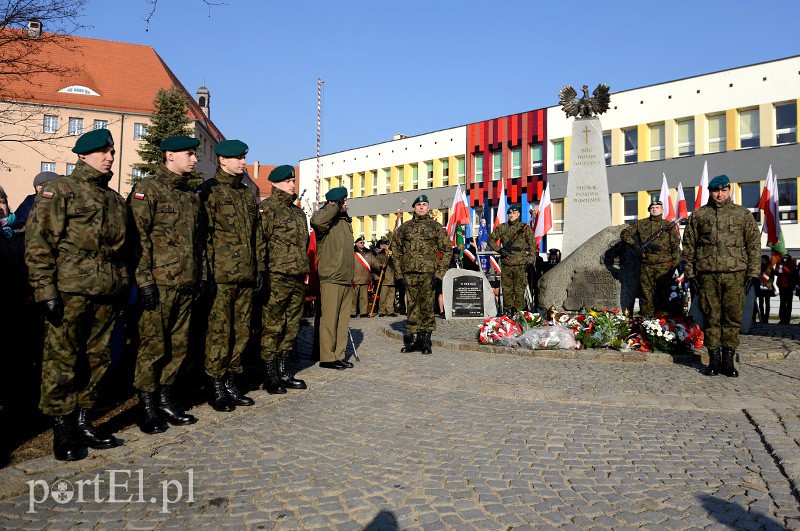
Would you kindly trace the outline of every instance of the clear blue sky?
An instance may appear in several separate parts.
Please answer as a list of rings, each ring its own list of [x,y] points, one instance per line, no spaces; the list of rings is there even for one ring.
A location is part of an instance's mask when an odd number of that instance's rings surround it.
[[[705,0],[574,2],[511,0],[499,2],[465,0],[331,1],[227,0],[226,5],[209,7],[200,0],[160,0],[147,32],[145,20],[153,7],[145,0],[105,1],[91,0],[83,22],[93,27],[80,31],[80,35],[152,46],[193,94],[204,81],[211,92],[211,117],[228,138],[240,138],[250,145],[249,161],[257,159],[266,164],[294,163],[315,156],[317,77],[324,78],[322,154],[387,141],[396,133],[415,135],[556,104],[558,90],[564,85],[608,83],[616,91],[800,54],[797,28],[800,12],[800,0],[747,2]]]

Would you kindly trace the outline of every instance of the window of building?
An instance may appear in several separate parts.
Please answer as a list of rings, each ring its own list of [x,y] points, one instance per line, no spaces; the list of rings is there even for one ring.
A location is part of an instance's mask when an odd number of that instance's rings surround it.
[[[371,188],[372,192],[371,191],[372,195],[377,195],[378,193],[378,173],[377,169],[371,172],[371,180],[372,184]]]
[[[542,144],[530,144],[531,158],[531,172],[530,170],[531,175],[537,176],[542,175],[543,171],[543,153]]]
[[[352,179],[350,174],[346,174],[341,177],[341,186],[347,189],[348,191],[352,189],[351,187]]]
[[[564,171],[565,166],[564,157],[564,140],[558,140],[553,142],[554,166],[554,172],[560,172]]]
[[[719,115],[708,116],[708,153],[722,152],[726,150],[726,118],[725,114],[717,114]]]
[[[108,127],[108,121],[106,120],[94,120],[93,126],[93,130],[103,129],[107,129]]]
[[[135,123],[134,126],[134,140],[143,140],[147,133],[147,124]]]
[[[381,170],[383,174],[383,177],[385,185],[384,184],[385,193],[390,193],[391,191],[391,172],[390,168],[385,168]]]
[[[483,182],[483,154],[474,154],[474,182]]]
[[[131,177],[133,180],[137,180],[145,177],[145,175],[144,171],[138,168],[132,168],[131,171]]]
[[[405,167],[402,166],[398,167],[398,190],[400,191],[404,191],[405,186],[404,181],[404,168]]]
[[[466,184],[466,180],[465,159],[464,157],[457,157],[457,184]]]
[[[360,185],[360,196],[364,196],[365,195],[366,183],[366,173],[360,176],[362,177],[359,179]],[[356,175],[360,175],[358,174],[353,174]]]
[[[56,163],[52,162],[41,162],[40,169],[41,172],[49,171],[50,172],[55,172],[56,170]]]
[[[412,177],[412,190],[416,190],[419,189],[419,171],[418,164],[413,164],[411,165]]]
[[[521,164],[522,166],[521,148],[513,148],[510,150],[511,156],[511,178],[518,178],[522,176]]]
[[[433,161],[429,161],[425,163],[426,165],[426,187],[428,188],[432,188],[433,186]]]
[[[58,92],[66,93],[81,94],[85,95],[100,96],[95,91],[87,87],[79,85],[72,85],[59,90]]]
[[[739,112],[739,132],[740,148],[748,148],[759,147],[760,141],[759,109],[751,109],[749,110],[743,110]]]
[[[795,101],[790,103],[780,104],[775,106],[776,120],[776,143],[779,144],[793,143],[797,141],[797,107]]]
[[[638,129],[636,128],[623,130],[624,140],[624,163],[634,163],[638,161]]]
[[[551,232],[556,233],[563,233],[564,207],[564,200],[555,200],[551,202],[552,208],[552,217],[553,215],[552,223]]]
[[[370,235],[369,239],[373,241],[377,240],[378,220],[378,216],[376,215],[372,215],[371,217],[370,215],[371,224],[371,228]]]
[[[81,118],[70,117],[68,123],[68,135],[75,136],[83,134],[83,119]]]
[[[492,153],[492,161],[493,165],[492,170],[492,181],[502,180],[502,150],[497,150]]]
[[[694,205],[696,200],[696,195],[695,188],[691,186],[684,189],[684,195],[686,203],[687,212],[691,213],[694,209]]]
[[[797,222],[798,219],[797,214],[797,183],[796,179],[778,180],[779,210],[779,215],[781,222],[787,221],[790,222]]]
[[[665,158],[665,126],[663,123],[657,124],[649,126],[650,140],[650,160],[654,161],[657,160],[661,160]]]
[[[607,166],[611,166],[611,133],[609,132],[604,132],[602,138],[604,151],[605,165]]]
[[[44,115],[43,124],[43,133],[56,133],[58,129],[58,116],[54,115]]]
[[[678,136],[678,156],[690,156],[695,154],[695,137],[694,118],[688,118],[690,119],[678,120],[677,122]]]
[[[634,224],[638,218],[638,194],[635,192],[631,193],[623,194],[623,222],[629,225]]]
[[[66,166],[66,175],[70,175],[73,171],[75,167],[75,164],[69,163],[67,163]]]
[[[443,159],[442,162],[442,185],[445,186],[449,185],[449,159]]]
[[[740,199],[740,204],[752,212],[757,222],[760,221],[760,211],[758,208],[758,202],[759,204],[761,190],[759,182],[747,182],[745,183],[739,183]]]

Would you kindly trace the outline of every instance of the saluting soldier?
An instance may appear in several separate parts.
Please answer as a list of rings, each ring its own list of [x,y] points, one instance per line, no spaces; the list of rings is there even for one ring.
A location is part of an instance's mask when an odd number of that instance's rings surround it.
[[[435,294],[441,287],[443,277],[446,272],[451,255],[451,243],[444,228],[429,215],[429,202],[426,195],[420,195],[411,203],[414,213],[412,219],[400,225],[395,234],[395,247],[393,256],[395,265],[395,285],[405,287],[407,296],[407,313],[406,332],[403,337],[404,345],[400,352],[412,352],[419,351],[425,354],[432,354],[431,335],[435,328],[434,307]]]
[[[188,350],[190,315],[194,298],[199,295],[205,271],[199,197],[187,182],[197,162],[196,149],[200,140],[186,136],[173,136],[160,143],[163,159],[152,177],[146,177],[136,184],[128,198],[133,219],[138,230],[137,259],[135,273],[141,311],[138,324],[139,338],[133,385],[138,391],[140,407],[139,428],[146,433],[161,433],[168,428],[166,421],[175,425],[188,425],[198,421],[193,415],[188,414],[174,402],[173,387]]]
[[[379,297],[379,316],[398,316],[394,309],[395,297],[395,275],[394,258],[390,255],[389,244],[388,240],[382,239],[377,242],[377,248],[375,258],[383,275],[381,281]]]
[[[363,235],[355,239],[354,248],[353,304],[352,306],[351,317],[369,317],[369,286],[372,279],[372,269],[378,269],[380,265],[369,251],[365,251],[365,239]]]
[[[347,188],[337,187],[326,193],[326,204],[313,214],[310,221],[317,240],[318,266],[318,273],[320,284],[321,311],[319,329],[320,367],[341,370],[354,367],[352,363],[344,359],[349,332],[350,312],[352,308],[354,261],[350,248],[353,239],[352,222],[347,212]]]
[[[129,258],[126,241],[129,209],[120,195],[107,187],[115,154],[113,138],[107,129],[98,129],[80,136],[72,150],[79,158],[71,175],[58,177],[47,183],[39,193],[26,226],[26,247],[25,258],[37,302],[42,303],[47,321],[44,342],[40,407],[43,413],[54,417],[54,454],[57,460],[73,461],[87,457],[86,446],[96,449],[112,448],[120,442],[112,435],[98,432],[88,416],[97,399],[97,386],[110,364],[110,341],[120,305],[125,304],[130,281],[126,262]],[[77,377],[84,369],[88,369],[88,379]]]
[[[209,403],[216,411],[232,411],[236,405],[249,406],[255,403],[240,390],[237,378],[243,373],[242,354],[249,340],[253,300],[263,291],[265,279],[265,244],[256,200],[253,193],[242,181],[246,165],[247,144],[239,140],[227,140],[215,145],[218,167],[214,177],[200,185],[200,196],[205,207],[207,227],[206,252],[209,280],[216,288],[212,288],[213,299],[209,316],[206,343],[205,371],[212,384],[212,392]]]
[[[508,221],[500,224],[488,237],[488,244],[491,249],[500,254],[502,271],[501,278],[501,284],[505,313],[511,315],[525,308],[525,291],[528,285],[527,267],[535,263],[537,252],[536,240],[531,227],[520,221],[521,212],[519,206],[513,205],[508,208]]]
[[[741,327],[745,293],[759,284],[760,258],[760,231],[750,211],[732,202],[729,178],[725,175],[718,175],[709,182],[709,201],[690,215],[683,240],[684,275],[692,290],[693,296],[699,297],[699,306],[704,318],[704,342],[708,349],[710,362],[704,374],[711,376],[721,373],[730,377],[739,377],[734,364],[734,353],[739,344],[739,331]]]
[[[662,298],[658,298],[658,293],[666,293],[665,288],[669,283],[675,270],[678,266],[681,251],[680,244],[680,235],[670,222],[663,219],[663,203],[655,198],[648,207],[649,217],[640,220],[624,229],[621,234],[621,239],[635,249],[640,258],[640,314],[647,316],[653,316],[657,310],[665,309],[668,301]]]
[[[306,215],[295,203],[297,199],[294,168],[289,165],[281,165],[272,170],[268,178],[273,187],[271,195],[260,203],[261,220],[267,247],[266,260],[268,275],[265,285],[264,308],[262,316],[261,356],[266,365],[267,373],[265,388],[270,394],[285,394],[288,388],[297,389],[307,389],[305,382],[292,376],[287,370],[287,360],[294,350],[302,316],[305,293],[305,278],[309,271],[309,261],[306,253],[309,237]]]

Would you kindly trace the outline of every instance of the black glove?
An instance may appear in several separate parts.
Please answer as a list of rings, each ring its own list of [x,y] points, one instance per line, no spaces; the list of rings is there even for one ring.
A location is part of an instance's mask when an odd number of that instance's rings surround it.
[[[749,276],[745,278],[744,285],[745,294],[748,294],[754,286],[760,286],[760,277],[751,277]]]
[[[151,311],[155,310],[159,304],[159,293],[156,284],[150,284],[150,285],[139,288],[139,299],[144,309]]]
[[[688,283],[689,289],[693,297],[698,296],[700,289],[699,283],[695,276],[690,278],[685,278],[685,281]]]
[[[345,202],[347,198],[345,197],[343,197],[336,201],[336,203],[340,211],[344,206]]]
[[[403,289],[406,287],[406,283],[404,279],[402,278],[396,278],[395,281],[395,287],[398,289]]]
[[[442,280],[435,276],[433,277],[432,277],[430,282],[431,288],[432,290],[437,291],[441,290],[442,284]]]
[[[510,253],[508,249],[504,248],[499,249],[499,253],[500,257],[504,259],[508,257]]]
[[[45,318],[54,326],[61,326],[63,322],[63,316],[64,312],[63,303],[59,297],[55,297],[55,298],[44,301],[43,304],[45,314]]]

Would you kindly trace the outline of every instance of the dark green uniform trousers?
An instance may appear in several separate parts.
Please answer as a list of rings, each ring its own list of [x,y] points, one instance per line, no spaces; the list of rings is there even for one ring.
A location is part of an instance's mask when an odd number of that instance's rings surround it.
[[[208,329],[206,339],[205,373],[213,379],[222,379],[226,373],[241,374],[243,370],[242,365],[242,355],[250,336],[251,317],[254,291],[253,287],[236,284],[218,284],[216,296],[213,301],[208,320]]]
[[[665,309],[667,301],[663,300],[657,300],[658,293],[663,293],[663,286],[670,281],[672,272],[674,267],[669,262],[656,264],[641,264],[640,277],[641,292],[640,301],[640,314],[647,316],[653,316],[657,310]]]
[[[395,289],[394,285],[385,285],[385,284],[380,287],[379,313],[388,314],[394,313],[395,293]]]
[[[358,284],[353,286],[353,298],[351,316],[356,316],[362,314],[369,314],[369,309],[368,298],[369,284]]]
[[[174,385],[188,350],[190,317],[193,293],[187,289],[179,290],[172,286],[158,285],[160,305],[155,309],[142,311],[138,324],[139,338],[134,377],[134,387],[138,390],[150,393],[156,391],[160,385]]]
[[[64,306],[64,317],[61,327],[46,323],[43,353],[40,409],[44,414],[55,416],[71,414],[77,407],[90,409],[97,401],[97,387],[109,367],[111,359],[110,344],[116,318],[114,308],[110,297],[90,297],[64,293],[60,293]]]
[[[503,264],[502,269],[501,282],[504,309],[513,308],[520,310],[525,309],[525,291],[528,284],[527,270],[525,265],[509,265]]]
[[[271,290],[268,303],[264,308],[262,316],[261,356],[266,362],[274,359],[276,354],[280,352],[289,352],[294,350],[294,343],[299,331],[300,321],[302,317],[305,288],[304,279],[305,275],[293,276],[272,273],[270,285]]]
[[[699,303],[704,319],[704,343],[709,350],[724,347],[735,349],[739,346],[739,333],[741,326],[744,307],[744,287],[745,271],[725,273],[698,273],[697,278],[700,286]]]
[[[407,315],[406,332],[412,334],[422,331],[434,331],[435,327],[434,306],[435,293],[431,287],[431,279],[435,276],[431,273],[406,273],[404,277],[406,284],[407,306]]]

